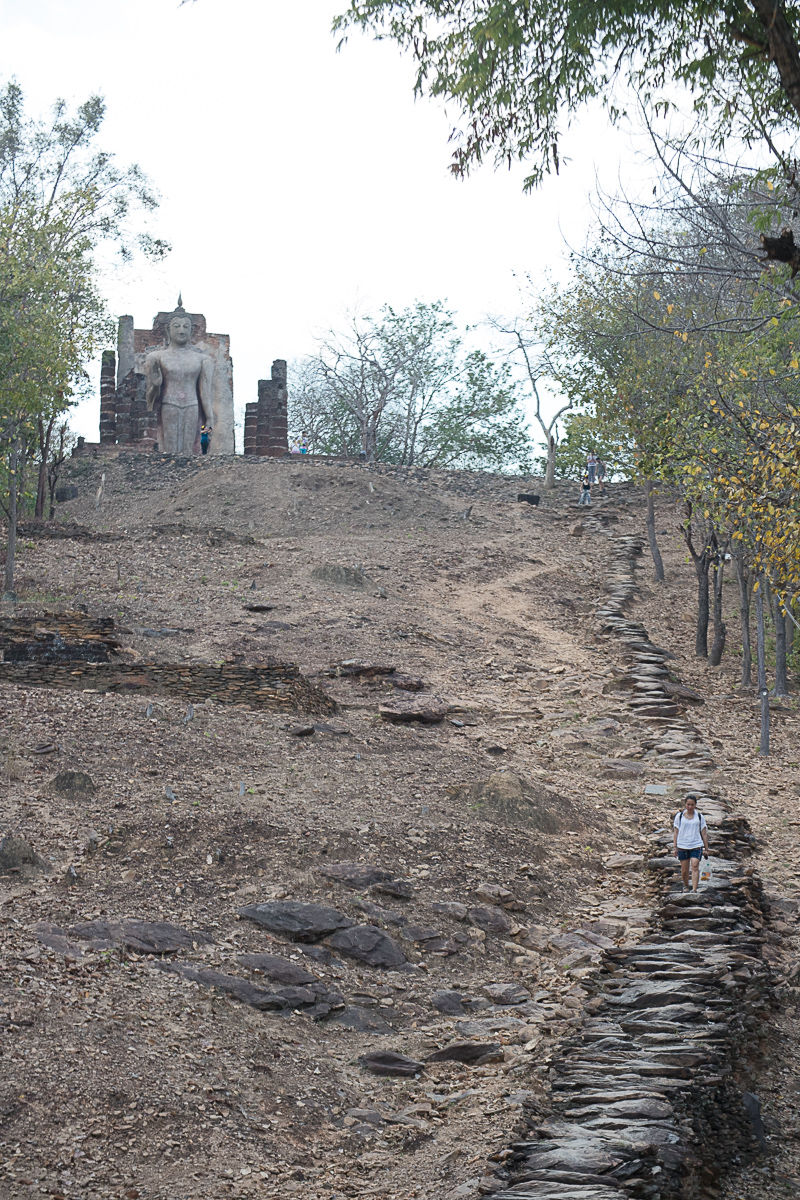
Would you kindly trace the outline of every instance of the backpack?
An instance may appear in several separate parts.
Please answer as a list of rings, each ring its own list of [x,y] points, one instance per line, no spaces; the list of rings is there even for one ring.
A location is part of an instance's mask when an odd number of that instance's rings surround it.
[[[695,814],[700,820],[698,830],[700,833],[702,830],[702,824],[704,819],[701,813],[696,808]],[[684,811],[680,810],[678,814],[679,820],[679,830],[683,819]]]

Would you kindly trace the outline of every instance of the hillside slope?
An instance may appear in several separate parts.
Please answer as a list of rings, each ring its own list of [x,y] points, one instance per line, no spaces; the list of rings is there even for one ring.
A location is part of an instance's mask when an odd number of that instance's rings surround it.
[[[650,905],[647,878],[638,866],[608,867],[609,854],[642,852],[650,833],[677,805],[682,775],[666,779],[666,795],[645,792],[663,780],[617,687],[620,650],[598,635],[593,615],[605,582],[611,536],[641,530],[641,497],[622,486],[590,514],[577,512],[573,490],[559,489],[536,509],[515,502],[524,481],[463,473],[378,470],[340,463],[198,460],[185,464],[122,455],[105,463],[76,459],[69,478],[80,494],[59,511],[61,538],[34,532],[19,547],[20,613],[81,610],[114,619],[125,663],[177,663],[188,679],[203,664],[291,661],[338,706],[325,717],[160,694],[154,696],[0,684],[7,796],[2,829],[26,840],[43,860],[3,878],[0,1031],[7,1043],[0,1089],[0,1195],[198,1200],[202,1197],[296,1195],[308,1200],[477,1196],[493,1155],[503,1154],[525,1116],[548,1108],[548,1055],[581,1016],[600,953],[644,927]],[[751,699],[734,694],[731,663],[712,675],[685,654],[693,588],[676,534],[664,539],[671,582],[657,593],[645,585],[640,608],[653,636],[674,651],[676,672],[708,697],[693,719],[717,758],[720,785],[775,835],[763,850],[774,890],[796,897],[795,841],[786,788],[795,777],[796,718],[791,704],[777,719],[774,761],[757,763]],[[462,1045],[457,1060],[434,1061],[405,1077],[368,1071],[362,1056],[393,1051],[420,1063],[439,1049]],[[431,721],[394,722],[415,709]]]

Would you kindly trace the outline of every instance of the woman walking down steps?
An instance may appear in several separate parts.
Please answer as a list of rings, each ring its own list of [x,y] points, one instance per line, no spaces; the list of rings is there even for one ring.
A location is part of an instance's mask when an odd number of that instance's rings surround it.
[[[709,852],[706,818],[697,810],[697,794],[689,793],[685,800],[685,808],[675,814],[673,825],[673,851],[680,863],[683,892],[689,891],[689,870],[691,865],[691,890],[697,893],[699,885],[699,868],[701,853],[707,860]]]

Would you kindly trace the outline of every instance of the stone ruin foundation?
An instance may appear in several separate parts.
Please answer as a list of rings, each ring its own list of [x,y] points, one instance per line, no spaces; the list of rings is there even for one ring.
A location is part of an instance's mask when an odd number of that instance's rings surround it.
[[[228,663],[223,664],[142,662],[133,664],[114,661],[121,647],[112,618],[91,618],[78,613],[0,619],[0,683],[140,694],[144,696],[165,695],[196,703],[211,699],[224,704],[238,704],[249,708],[291,713],[331,714],[337,708],[334,700],[302,675],[297,666],[270,657],[256,664]]]

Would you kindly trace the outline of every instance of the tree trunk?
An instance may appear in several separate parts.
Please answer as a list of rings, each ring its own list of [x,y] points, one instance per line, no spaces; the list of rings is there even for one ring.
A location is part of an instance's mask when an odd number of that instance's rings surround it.
[[[647,480],[647,534],[654,566],[655,581],[663,582],[665,577],[662,559],[656,536],[655,523],[654,490],[652,480]]]
[[[719,665],[724,651],[726,639],[726,627],[723,617],[723,592],[725,559],[723,550],[715,556],[713,564],[713,629],[714,633],[710,658],[710,663],[713,667]]]
[[[39,462],[38,469],[37,490],[34,514],[34,519],[39,520],[43,519],[47,496],[47,459]]]
[[[709,557],[705,551],[696,557],[694,561],[698,584],[698,599],[695,650],[696,656],[708,658],[709,593]]]
[[[40,455],[38,470],[37,491],[34,515],[34,519],[43,520],[48,493],[47,488],[50,451],[53,427],[55,422],[55,416],[52,416],[46,426],[41,418],[38,422],[39,451]]]
[[[698,601],[695,652],[698,657],[708,658],[709,590],[709,571],[711,562],[718,552],[718,544],[713,523],[701,523],[703,539],[700,551],[694,548],[692,523],[693,509],[691,501],[687,500],[686,505],[687,520],[680,528],[694,565],[698,583]]]
[[[787,16],[785,5],[776,0],[749,0],[763,28],[769,51],[769,57],[777,69],[783,90],[792,107],[800,116],[800,51]]]
[[[548,433],[547,438],[547,456],[544,486],[544,490],[553,490],[555,483],[556,440],[552,433]]]
[[[53,468],[48,471],[48,489],[49,507],[48,518],[50,521],[54,520],[55,514],[55,494],[59,476],[59,470]]]
[[[375,427],[371,422],[367,422],[363,427],[362,432],[362,445],[364,456],[367,462],[371,463],[375,462],[377,445],[377,432]]]
[[[773,691],[775,696],[787,696],[789,692],[787,678],[787,620],[780,600],[776,595],[773,599],[773,614],[775,630],[775,683]]]
[[[769,696],[766,678],[766,660],[764,614],[764,581],[760,578],[757,582],[756,599],[757,634],[757,655],[758,689],[760,701],[760,743],[759,752],[761,756],[769,756],[770,723]]]
[[[741,687],[750,687],[752,683],[752,653],[750,631],[751,581],[740,551],[734,555],[734,560],[739,590],[739,605],[742,648]]]
[[[8,527],[3,600],[15,601],[14,588],[15,558],[17,534],[18,482],[19,462],[20,458],[19,449],[19,437],[15,434],[12,441],[9,462],[9,476],[8,487],[9,491],[8,516]]]

